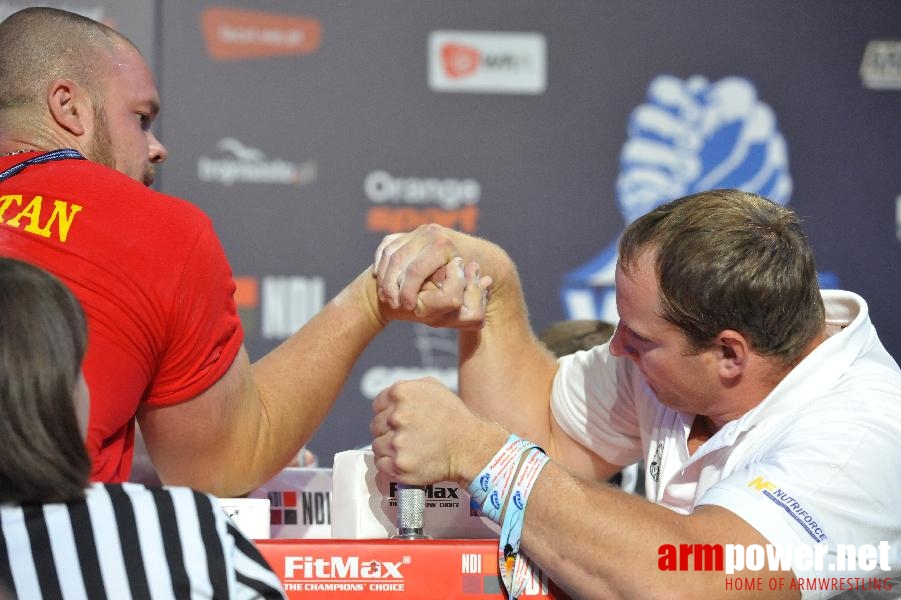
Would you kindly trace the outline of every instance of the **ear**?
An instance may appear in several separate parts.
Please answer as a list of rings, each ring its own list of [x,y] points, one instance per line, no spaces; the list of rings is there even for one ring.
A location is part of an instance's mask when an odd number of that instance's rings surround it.
[[[86,91],[70,79],[58,79],[53,81],[48,89],[47,97],[48,107],[54,121],[62,128],[71,134],[77,136],[83,136],[92,121],[93,115]]]
[[[751,352],[751,348],[747,339],[740,333],[733,330],[723,330],[716,338],[717,342],[716,349],[720,376],[726,379],[734,379],[740,376],[747,367]]]

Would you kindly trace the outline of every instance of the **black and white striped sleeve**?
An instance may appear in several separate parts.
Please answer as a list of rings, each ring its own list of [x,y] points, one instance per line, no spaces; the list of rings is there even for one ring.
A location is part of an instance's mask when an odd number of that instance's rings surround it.
[[[84,600],[111,598],[126,600],[156,599],[173,600],[206,598],[244,600],[285,598],[281,583],[254,545],[232,525],[216,498],[182,487],[146,488],[139,484],[91,485],[84,501],[61,504],[18,506],[0,506],[0,597],[6,592],[14,598]]]
[[[223,551],[222,556],[227,568],[229,579],[233,577],[235,581],[234,590],[236,599],[274,598],[281,599],[285,598],[280,580],[250,540],[240,532],[227,516],[217,498],[204,494],[197,494],[204,498],[205,502],[198,501],[198,513],[208,509],[215,519],[215,531],[222,541]]]

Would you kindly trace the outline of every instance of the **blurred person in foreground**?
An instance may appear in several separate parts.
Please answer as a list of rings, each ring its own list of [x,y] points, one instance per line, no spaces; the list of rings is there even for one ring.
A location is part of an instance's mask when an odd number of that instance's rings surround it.
[[[760,196],[735,190],[712,190],[666,203],[634,221],[621,236],[616,274],[616,299],[620,320],[609,343],[555,360],[532,334],[517,271],[509,255],[492,243],[431,225],[385,239],[377,251],[374,269],[384,298],[396,307],[416,297],[423,275],[453,255],[477,261],[494,282],[482,330],[461,333],[459,398],[433,379],[397,383],[374,399],[371,427],[377,467],[398,482],[417,484],[453,479],[476,494],[499,489],[492,471],[505,451],[519,457],[515,433],[550,456],[523,494],[531,494],[522,512],[521,552],[565,590],[580,598],[700,598],[725,596],[736,578],[762,582],[753,597],[826,598],[854,588],[859,597],[897,597],[901,558],[901,371],[878,339],[864,300],[853,292],[819,289],[812,251],[795,213]],[[714,559],[732,544],[762,552],[781,548],[792,559],[786,566],[768,562],[727,575]],[[646,500],[601,483],[622,466],[644,459]],[[871,562],[842,565],[835,556],[843,544],[877,553]]]
[[[163,483],[186,485],[221,496],[236,496],[252,491],[294,459],[325,417],[359,354],[393,316],[379,301],[368,268],[297,332],[252,365],[243,344],[243,333],[235,305],[233,275],[210,219],[189,202],[148,189],[168,152],[150,130],[161,107],[157,89],[146,62],[130,41],[104,24],[54,8],[26,8],[0,22],[0,97],[0,255],[26,260],[55,274],[72,290],[86,311],[90,341],[83,370],[93,398],[87,445],[92,461],[92,481],[127,481],[132,463],[136,416],[155,469]],[[434,323],[459,319],[460,326],[479,325],[482,298],[464,299],[464,265],[456,260],[432,289],[430,307],[440,306]]]
[[[84,445],[89,409],[89,392],[80,368],[86,347],[86,323],[80,305],[59,280],[42,270],[17,260],[0,257],[0,596],[4,588],[17,598],[87,597],[92,599],[130,597],[283,598],[280,581],[250,541],[231,523],[215,498],[183,487],[149,488],[135,484],[89,484],[90,460]]]
[[[558,358],[583,350],[589,350],[608,341],[615,331],[615,325],[604,320],[586,319],[568,319],[552,323],[537,333],[537,338],[554,356]]]

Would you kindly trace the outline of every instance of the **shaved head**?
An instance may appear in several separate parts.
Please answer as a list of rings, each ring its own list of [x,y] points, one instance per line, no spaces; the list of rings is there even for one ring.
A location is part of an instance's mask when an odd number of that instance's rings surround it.
[[[72,13],[52,8],[41,7],[24,9],[11,15],[0,24],[0,48],[4,48],[0,58],[0,127],[12,127],[25,124],[38,116],[50,83],[59,78],[69,79],[90,90],[98,90],[97,81],[104,61],[97,60],[99,53],[110,53],[123,46],[133,46],[125,37],[107,26],[91,19]]]
[[[151,131],[151,125],[159,111],[160,101],[153,75],[138,48],[122,35],[104,24],[71,12],[46,7],[22,9],[0,23],[0,109],[0,150],[5,153],[27,150],[75,149],[90,160],[116,170],[149,186],[154,179],[155,165],[165,160],[168,152]]]

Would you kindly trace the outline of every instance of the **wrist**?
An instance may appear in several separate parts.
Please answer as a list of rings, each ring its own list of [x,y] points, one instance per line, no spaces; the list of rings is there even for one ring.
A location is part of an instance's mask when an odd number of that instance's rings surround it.
[[[454,468],[456,475],[455,479],[462,487],[467,488],[470,484],[482,471],[496,453],[507,441],[510,434],[498,424],[480,420],[480,426],[472,428],[468,436],[461,440],[462,451],[458,453]]]
[[[355,306],[378,331],[387,326],[391,319],[383,313],[383,304],[379,301],[376,280],[369,267],[360,273],[336,299],[339,303],[352,302]]]

